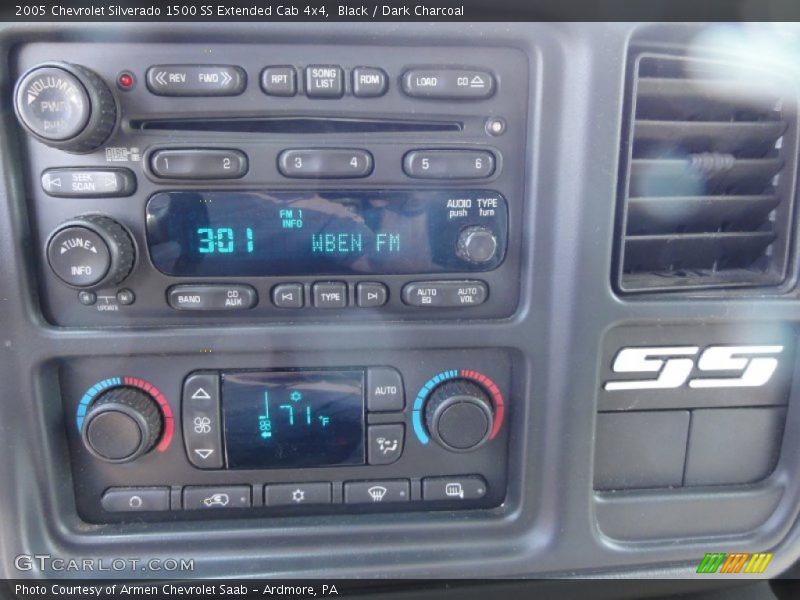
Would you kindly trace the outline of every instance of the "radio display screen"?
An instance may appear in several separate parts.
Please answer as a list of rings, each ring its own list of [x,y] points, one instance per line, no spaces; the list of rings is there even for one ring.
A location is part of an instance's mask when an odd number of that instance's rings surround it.
[[[228,467],[234,469],[265,469],[365,464],[364,385],[362,371],[285,371],[281,372],[244,372],[222,373],[222,398],[224,430]]]
[[[505,199],[498,193],[485,190],[437,190],[391,191],[361,190],[357,191],[212,192],[192,191],[160,192],[151,197],[147,206],[147,239],[152,262],[162,273],[178,277],[385,274],[486,271],[497,267],[502,261],[506,246],[507,210]],[[491,260],[476,265],[460,257],[457,249],[461,232],[472,225],[487,228],[495,235],[498,250]]]

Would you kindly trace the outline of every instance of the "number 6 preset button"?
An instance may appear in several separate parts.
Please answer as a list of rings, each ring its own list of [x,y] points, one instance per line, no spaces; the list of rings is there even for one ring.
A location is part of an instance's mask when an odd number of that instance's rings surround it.
[[[366,177],[373,171],[373,157],[368,151],[361,149],[295,149],[282,151],[278,158],[278,169],[283,176],[294,178],[310,178],[314,179],[331,178],[339,179],[346,178],[361,178]]]
[[[407,153],[403,160],[403,169],[406,175],[413,178],[434,179],[479,179],[491,176],[495,170],[495,157],[491,152],[483,150],[466,150],[432,149],[430,150],[415,150]]]
[[[244,153],[238,150],[213,148],[215,149],[173,149],[157,150],[152,154],[150,163],[153,174],[160,178],[171,179],[200,179],[204,180],[219,179],[234,179],[243,177],[248,169],[248,158]]]

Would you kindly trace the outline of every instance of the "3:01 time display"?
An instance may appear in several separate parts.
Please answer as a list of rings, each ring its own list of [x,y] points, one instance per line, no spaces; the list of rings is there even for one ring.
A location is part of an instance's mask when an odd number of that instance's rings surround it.
[[[201,254],[233,254],[238,250],[253,254],[255,247],[253,229],[249,227],[243,229],[243,237],[241,231],[237,237],[235,228],[221,227],[217,228],[205,227],[201,227],[196,229],[198,238],[198,252]]]

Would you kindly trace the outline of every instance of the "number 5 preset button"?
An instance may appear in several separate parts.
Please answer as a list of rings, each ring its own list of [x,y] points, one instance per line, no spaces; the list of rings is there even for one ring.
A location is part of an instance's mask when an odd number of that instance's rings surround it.
[[[242,151],[231,149],[170,149],[156,151],[152,154],[150,162],[153,174],[160,178],[171,179],[232,179],[244,177],[248,169],[248,158]]]
[[[360,149],[296,149],[282,151],[278,158],[278,169],[283,176],[294,178],[311,178],[315,179],[328,178],[361,178],[366,177],[373,171],[373,157],[368,151]]]

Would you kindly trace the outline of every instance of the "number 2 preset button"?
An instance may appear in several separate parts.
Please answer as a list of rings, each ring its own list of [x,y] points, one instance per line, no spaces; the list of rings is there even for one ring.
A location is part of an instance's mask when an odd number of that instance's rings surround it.
[[[165,149],[154,152],[150,161],[152,171],[157,177],[169,179],[232,179],[244,177],[248,169],[248,160],[246,155],[239,150],[227,149]]]
[[[327,178],[361,178],[366,177],[373,171],[373,157],[368,151],[360,149],[298,149],[281,151],[278,160],[278,168],[282,175],[293,178],[310,178],[314,179]]]

